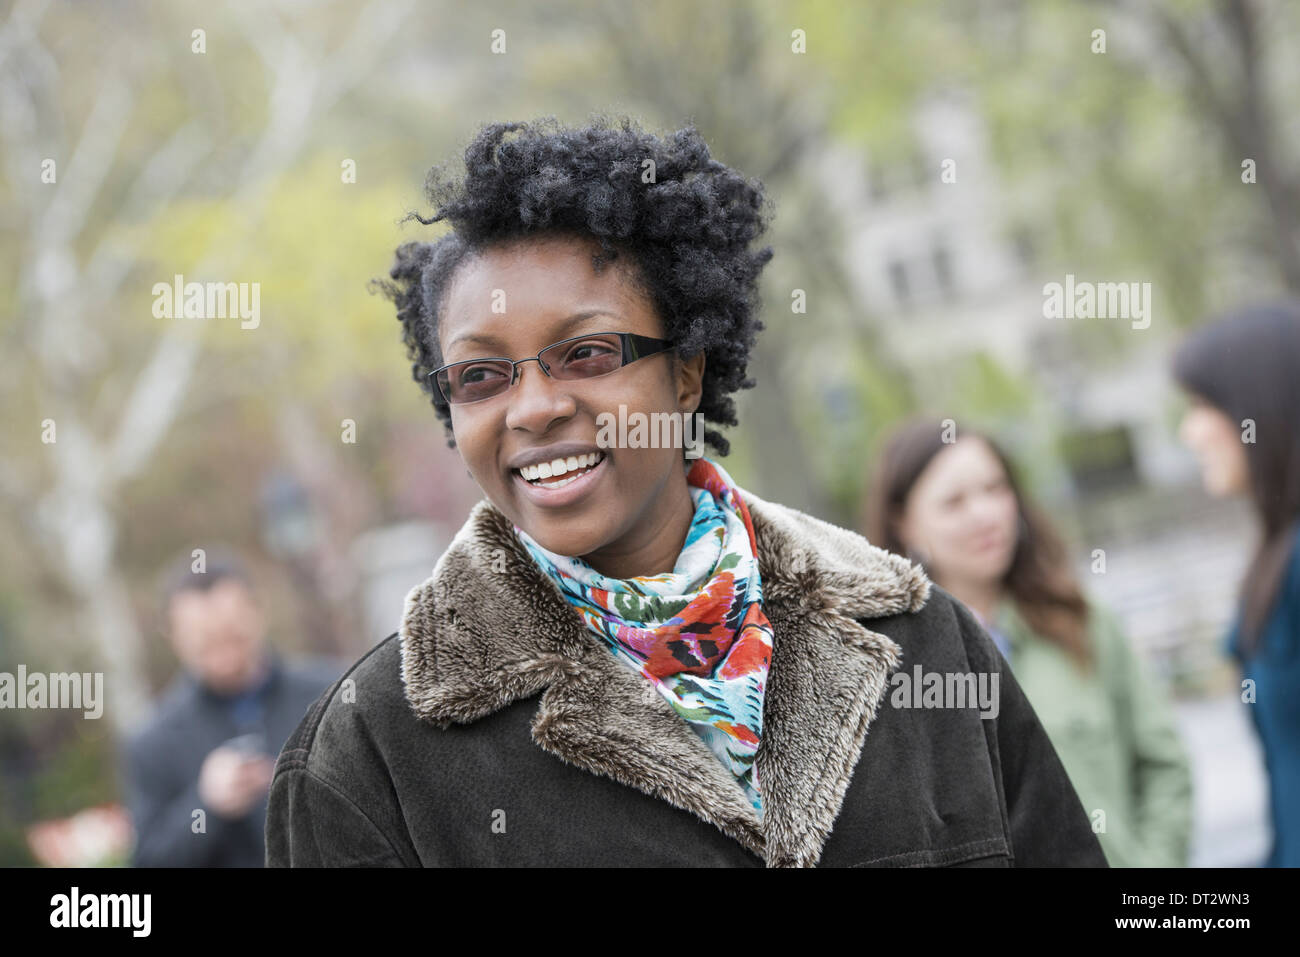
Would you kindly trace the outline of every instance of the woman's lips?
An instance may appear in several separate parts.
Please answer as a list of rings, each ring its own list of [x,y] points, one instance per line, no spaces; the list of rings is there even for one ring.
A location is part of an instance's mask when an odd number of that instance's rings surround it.
[[[1003,549],[1006,540],[1000,536],[991,536],[976,541],[974,544],[974,550],[980,553]]]
[[[571,505],[586,496],[601,479],[605,472],[610,458],[609,452],[605,452],[599,462],[565,486],[557,489],[549,489],[531,484],[516,470],[511,469],[511,474],[516,484],[528,500],[541,507],[559,507]]]

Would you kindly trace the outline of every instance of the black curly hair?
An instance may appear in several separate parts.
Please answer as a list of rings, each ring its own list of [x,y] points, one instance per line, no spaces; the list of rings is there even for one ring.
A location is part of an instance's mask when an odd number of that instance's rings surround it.
[[[632,261],[626,275],[653,303],[680,358],[707,354],[699,411],[707,424],[737,425],[732,392],[755,385],[745,374],[750,352],[759,330],[757,277],[773,254],[770,247],[750,251],[750,244],[765,228],[770,205],[761,184],[716,161],[692,123],[663,139],[642,130],[629,118],[614,120],[597,115],[583,129],[561,127],[552,116],[527,123],[494,123],[483,126],[465,150],[465,179],[449,182],[441,163],[429,171],[424,190],[435,211],[428,219],[413,211],[406,217],[427,225],[446,220],[454,229],[434,242],[406,242],[398,248],[389,279],[371,284],[395,303],[414,376],[447,428],[449,446],[455,447],[449,407],[428,375],[444,363],[436,331],[451,277],[467,256],[498,243],[569,233],[594,238],[602,249],[592,260],[597,273],[622,253]],[[729,453],[729,440],[706,426],[703,439],[721,455]]]

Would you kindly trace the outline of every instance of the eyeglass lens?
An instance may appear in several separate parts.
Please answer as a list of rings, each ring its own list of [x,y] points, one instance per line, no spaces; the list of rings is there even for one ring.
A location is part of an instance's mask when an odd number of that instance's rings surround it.
[[[590,378],[611,373],[623,365],[622,341],[617,335],[594,335],[569,342],[559,343],[543,351],[539,356],[551,378],[563,380]],[[438,374],[439,386],[451,403],[471,402],[492,397],[508,389],[513,379],[513,368],[511,362],[495,359],[467,361],[455,364]]]

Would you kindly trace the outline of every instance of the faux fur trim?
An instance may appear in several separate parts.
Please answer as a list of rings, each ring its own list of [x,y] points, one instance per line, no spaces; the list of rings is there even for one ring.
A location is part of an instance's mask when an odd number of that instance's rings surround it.
[[[774,629],[773,659],[764,698],[764,726],[755,764],[765,813],[761,824],[738,784],[704,742],[649,684],[621,663],[595,637],[518,540],[510,521],[486,499],[479,501],[429,577],[407,595],[400,632],[403,686],[417,717],[442,727],[471,722],[544,689],[531,729],[537,745],[572,765],[606,776],[698,815],[774,866],[815,866],[837,816],[870,724],[901,654],[897,644],[856,620],[919,610],[929,598],[931,584],[920,567],[870,544],[863,536],[740,490],[755,526],[766,614]]]

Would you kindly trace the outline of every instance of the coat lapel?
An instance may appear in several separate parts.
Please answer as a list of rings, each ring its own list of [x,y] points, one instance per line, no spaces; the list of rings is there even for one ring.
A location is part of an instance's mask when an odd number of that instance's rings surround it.
[[[485,499],[478,503],[428,579],[408,593],[400,631],[403,685],[416,715],[441,727],[470,722],[543,691],[531,731],[536,744],[567,763],[609,777],[699,816],[773,866],[815,866],[840,809],[870,723],[901,652],[895,643],[854,620],[919,609],[928,598],[929,583],[919,567],[873,546],[859,535],[743,491],[758,539],[765,612],[774,628],[773,660],[764,700],[764,727],[755,763],[765,811],[761,824],[740,787],[705,743],[648,683],[621,663],[590,633],[554,583],[534,563],[506,518]]]
[[[764,727],[756,759],[760,793],[765,801],[764,828],[767,866],[815,867],[840,810],[867,733],[892,672],[901,662],[901,650],[892,640],[863,626],[856,620],[918,610],[929,597],[929,581],[917,565],[869,544],[865,538],[796,510],[765,502],[745,492],[758,539],[765,611],[774,629],[773,659],[764,700]]]

